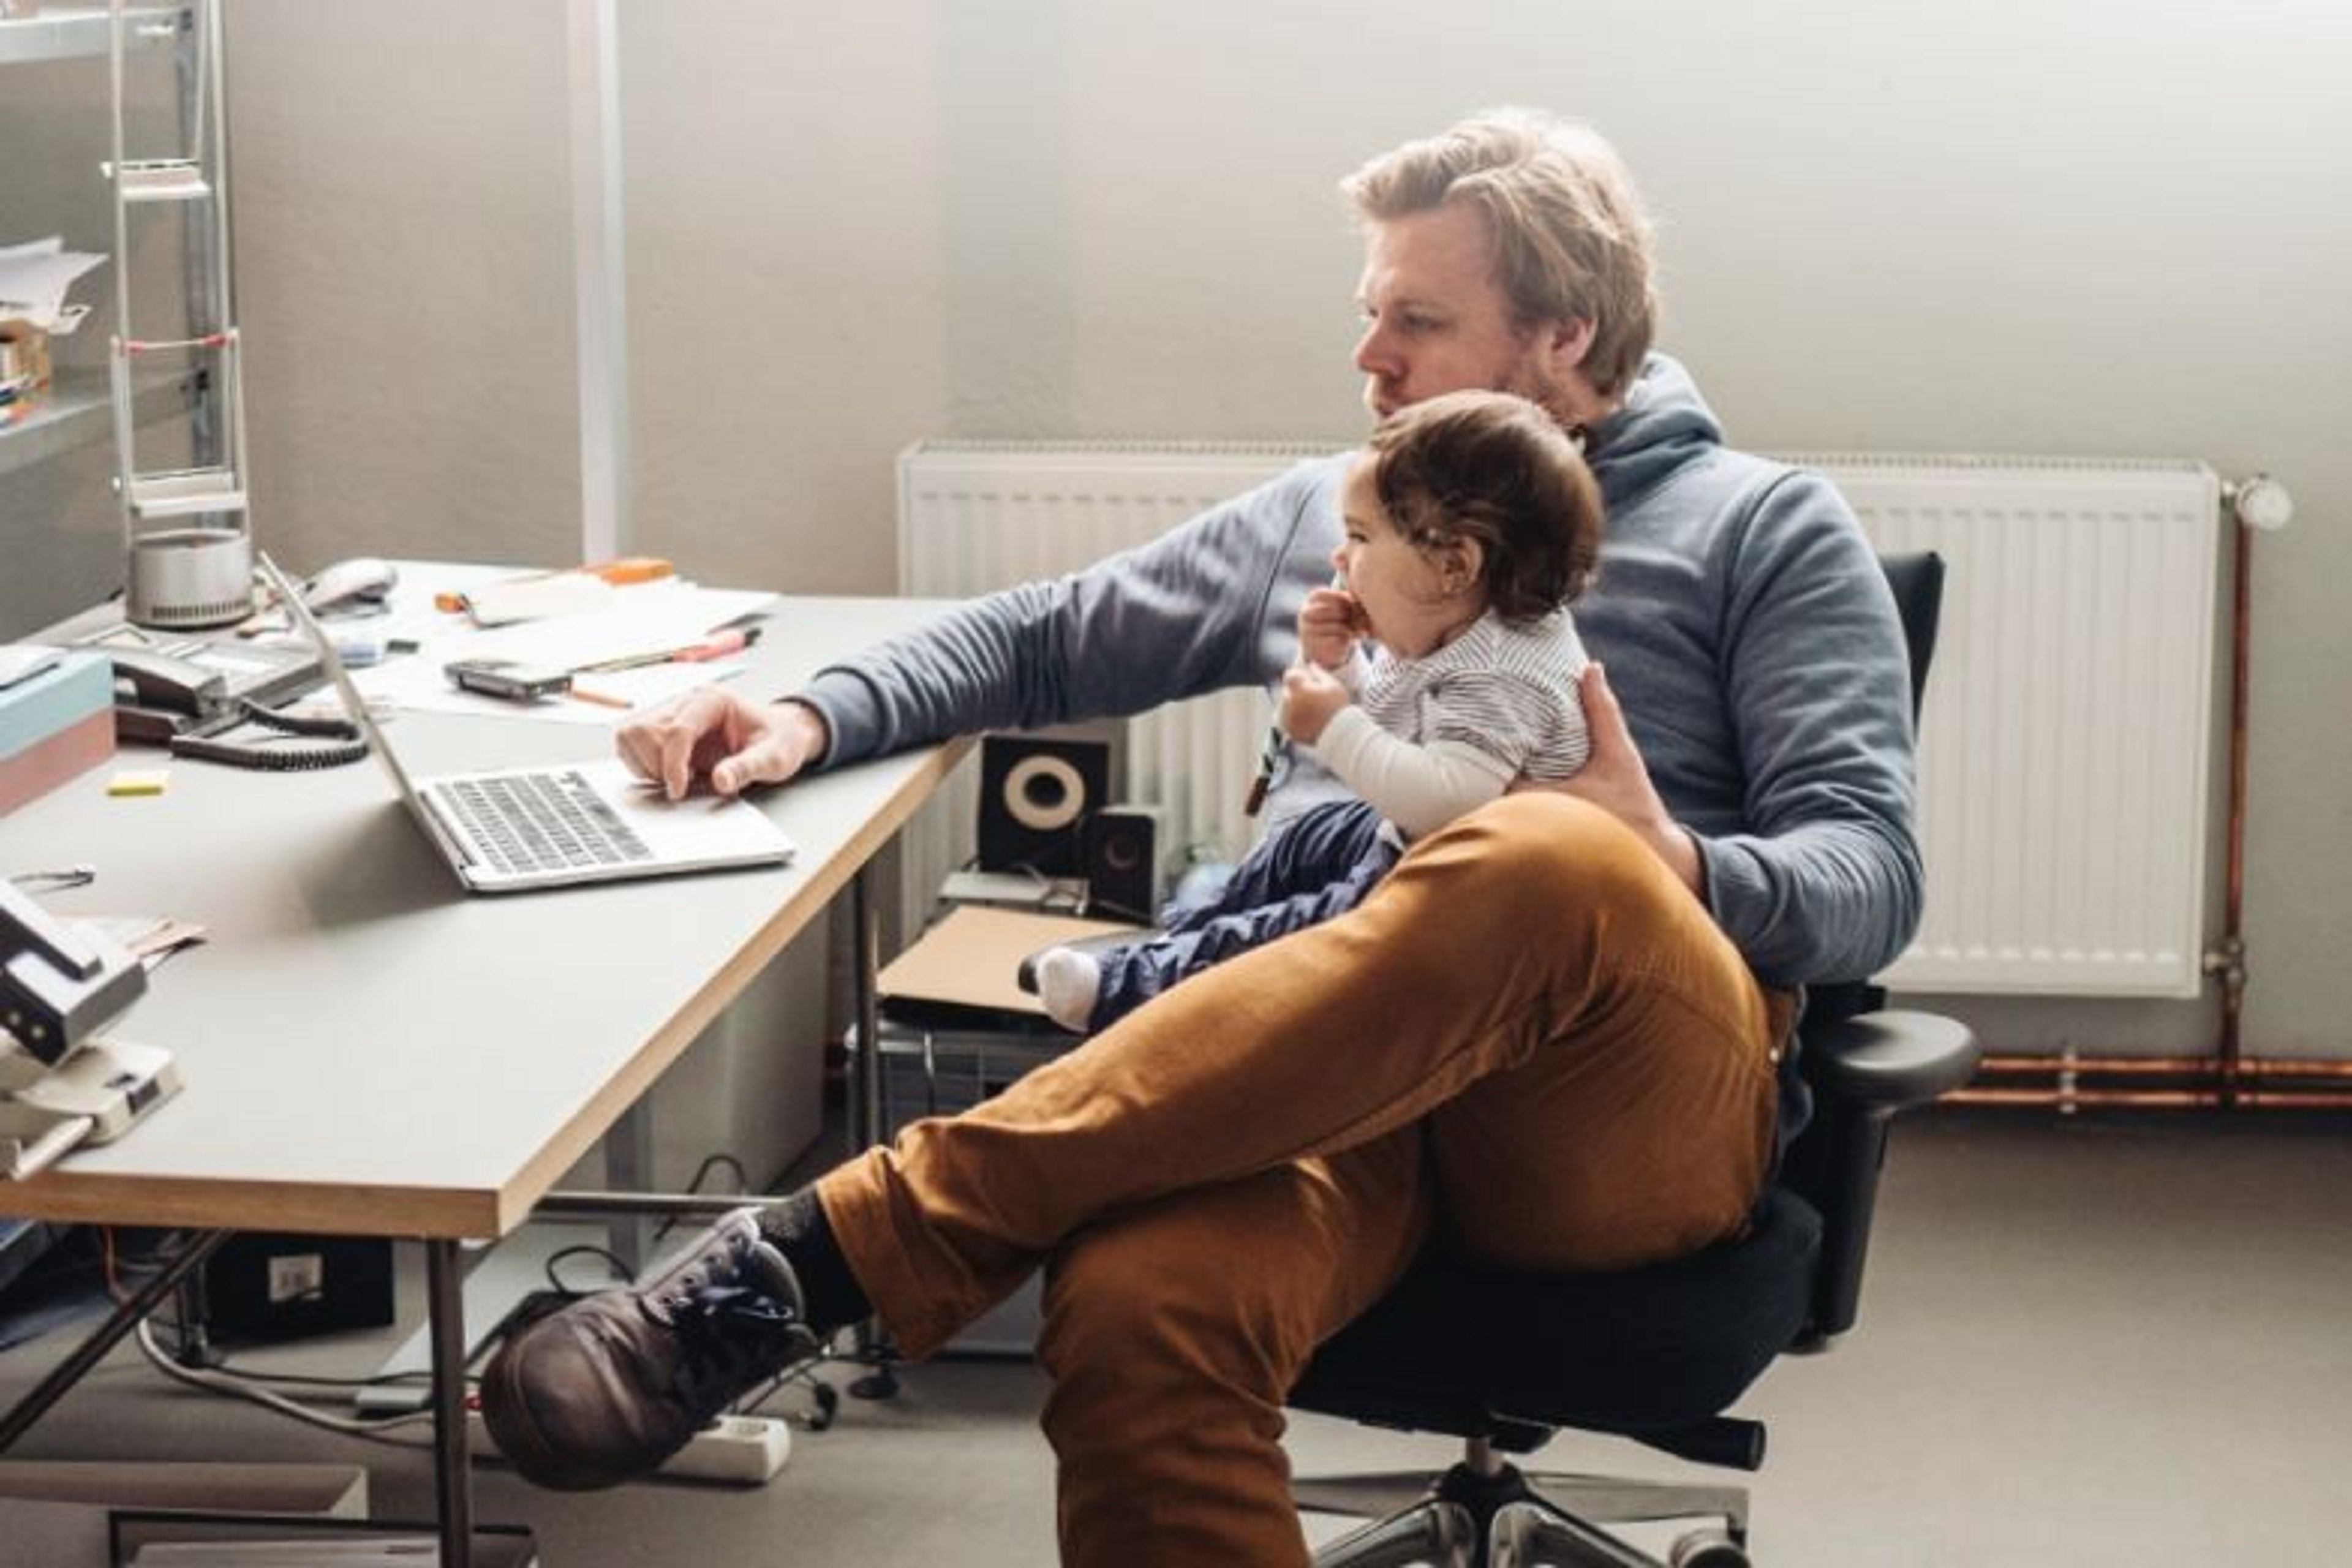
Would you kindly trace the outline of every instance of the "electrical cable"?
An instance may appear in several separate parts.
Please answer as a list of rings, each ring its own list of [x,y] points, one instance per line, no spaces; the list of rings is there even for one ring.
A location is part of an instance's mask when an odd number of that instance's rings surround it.
[[[421,1368],[402,1372],[383,1373],[364,1376],[340,1376],[291,1373],[265,1372],[241,1366],[225,1359],[211,1363],[211,1371],[255,1384],[329,1389],[361,1389],[430,1381],[431,1373]]]
[[[172,754],[267,771],[296,771],[343,765],[367,754],[368,742],[357,725],[347,719],[306,717],[268,709],[241,698],[212,721],[173,735],[166,743]],[[273,732],[241,740],[228,738],[228,732],[242,728],[253,728]]]
[[[865,1365],[861,1356],[827,1352],[793,1364],[777,1374],[759,1394],[738,1401],[733,1409],[739,1414],[754,1414],[794,1382],[807,1384],[815,1406],[814,1411],[791,1414],[782,1418],[810,1432],[824,1432],[835,1423],[840,1405],[840,1394],[834,1385],[817,1374],[829,1365]]]
[[[735,1192],[748,1199],[757,1196],[752,1191],[748,1173],[740,1161],[731,1154],[721,1152],[707,1155],[699,1163],[685,1187],[685,1192],[690,1195],[703,1192],[702,1184],[715,1168],[723,1165],[732,1172],[735,1181]],[[655,1231],[652,1239],[656,1244],[665,1239],[678,1222],[678,1216],[673,1215],[664,1219]]]
[[[248,1401],[302,1423],[337,1434],[395,1447],[420,1447],[425,1443],[388,1435],[394,1430],[431,1423],[435,1415],[428,1409],[384,1417],[356,1419],[330,1415],[249,1382],[244,1375],[183,1366],[170,1358],[156,1342],[151,1323],[142,1321],[134,1331],[142,1352],[156,1369],[171,1379],[197,1389]]]
[[[607,1247],[593,1244],[583,1243],[562,1247],[548,1256],[543,1268],[550,1290],[569,1299],[576,1299],[588,1294],[589,1290],[566,1284],[558,1275],[558,1266],[568,1258],[585,1256],[601,1258],[608,1262],[616,1279],[623,1284],[633,1284],[636,1276],[623,1258]]]

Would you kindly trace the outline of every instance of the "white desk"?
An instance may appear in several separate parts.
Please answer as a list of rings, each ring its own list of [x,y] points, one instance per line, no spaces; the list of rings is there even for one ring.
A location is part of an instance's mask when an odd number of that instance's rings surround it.
[[[205,926],[210,944],[169,960],[114,1033],[173,1049],[187,1087],[117,1144],[77,1152],[33,1180],[0,1185],[0,1209],[21,1216],[134,1225],[412,1237],[428,1244],[446,1563],[462,1563],[471,1521],[463,1420],[454,1418],[465,1360],[456,1298],[457,1241],[503,1236],[772,958],[858,874],[964,753],[959,743],[802,780],[760,802],[801,848],[793,866],[496,897],[465,895],[411,822],[373,761],[320,773],[266,773],[178,761],[161,797],[109,799],[103,767],[0,821],[0,875],[91,861],[95,885],[43,900],[64,913],[165,914]],[[827,659],[923,620],[937,606],[897,600],[784,599],[736,687],[758,698],[790,689]],[[609,754],[604,729],[408,713],[389,728],[404,759],[423,772]]]

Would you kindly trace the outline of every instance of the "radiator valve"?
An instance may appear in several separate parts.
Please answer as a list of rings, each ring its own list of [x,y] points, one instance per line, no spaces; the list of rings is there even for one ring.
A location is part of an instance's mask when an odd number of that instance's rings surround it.
[[[2228,486],[2224,496],[2235,521],[2242,525],[2266,531],[2275,531],[2284,528],[2293,520],[2294,503],[2285,487],[2266,474],[2258,474]]]
[[[2207,975],[2218,978],[2225,987],[2234,989],[2243,986],[2247,982],[2246,946],[2242,938],[2231,937],[2224,940],[2203,954],[2201,967]]]

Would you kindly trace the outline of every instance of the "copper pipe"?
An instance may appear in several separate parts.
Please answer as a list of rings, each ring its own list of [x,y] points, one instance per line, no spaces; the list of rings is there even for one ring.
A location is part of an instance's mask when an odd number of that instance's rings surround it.
[[[2352,1094],[2335,1089],[2295,1092],[2252,1089],[2242,1092],[2242,1104],[2251,1109],[2312,1110],[2340,1110],[2352,1108]]]
[[[2146,1076],[2216,1074],[2220,1068],[2215,1058],[2172,1058],[1988,1055],[1979,1061],[1979,1075],[2047,1074],[2069,1072],[2084,1076]],[[2311,1078],[2352,1080],[2352,1060],[2241,1058],[2237,1075],[2245,1079],[2283,1078]]]
[[[1958,1106],[2056,1108],[2063,1112],[2084,1109],[2219,1110],[2225,1104],[2219,1089],[2086,1089],[2053,1086],[2037,1089],[1962,1089],[1948,1092],[1937,1103]],[[2241,1089],[2230,1105],[2236,1110],[2343,1111],[2352,1109],[2352,1089],[2340,1089],[2298,1091]]]
[[[2003,1087],[1973,1085],[1948,1093],[1937,1102],[1963,1106],[2052,1107],[2064,1113],[2084,1109],[2352,1110],[2352,1063],[2242,1060],[2235,1084],[2221,1086],[2219,1064],[2211,1058],[2111,1058],[2099,1068],[2088,1068],[2081,1059],[2011,1058],[1999,1058],[2016,1076],[2045,1075],[2055,1081],[2038,1085]],[[2102,1076],[2189,1079],[2188,1084],[2167,1087],[2084,1087],[2083,1078]],[[2307,1073],[2318,1082],[2302,1081]]]
[[[2107,1089],[2051,1087],[2046,1089],[1960,1089],[1946,1094],[1937,1103],[1968,1106],[2056,1106],[2063,1109],[2105,1108],[2212,1109],[2221,1105],[2219,1091],[2186,1089]]]
[[[2252,526],[2236,519],[2234,538],[2229,791],[2221,1010],[2216,1050],[2224,1104],[2233,1101],[2241,1075],[2242,1024],[2246,975],[2242,935],[2250,712]]]

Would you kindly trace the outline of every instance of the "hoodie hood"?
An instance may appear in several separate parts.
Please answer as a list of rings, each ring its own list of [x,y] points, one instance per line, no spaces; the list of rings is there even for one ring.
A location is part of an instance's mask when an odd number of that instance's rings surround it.
[[[1590,429],[1585,455],[1601,488],[1605,505],[1613,511],[1630,503],[1675,471],[1723,443],[1722,428],[1681,363],[1667,356],[1654,353],[1647,358],[1622,408]]]

